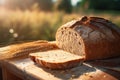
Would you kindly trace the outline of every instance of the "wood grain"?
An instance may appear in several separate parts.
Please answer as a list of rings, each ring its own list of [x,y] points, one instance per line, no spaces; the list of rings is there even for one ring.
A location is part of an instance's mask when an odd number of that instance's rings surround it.
[[[88,63],[83,63],[83,65],[80,64],[80,65],[74,68],[65,70],[53,70],[42,67],[39,65],[35,64],[28,58],[19,58],[15,59],[9,60],[4,60],[3,64],[6,68],[9,71],[13,73],[11,74],[13,74],[20,78],[24,80],[99,80],[97,79],[104,80],[119,80],[120,78],[119,73],[120,75],[120,73],[115,71],[105,69],[98,67],[100,68],[91,65]]]
[[[77,65],[77,67],[65,70],[53,70],[42,67],[41,66],[36,64],[29,58],[25,56],[20,56],[22,57],[12,58],[14,59],[4,60],[0,61],[0,63],[2,70],[3,76],[3,80],[11,80],[9,79],[14,80],[120,80],[120,72],[119,72],[112,70],[104,68],[100,66],[99,67],[91,65],[90,62],[85,63],[81,64],[80,63],[78,67]],[[2,47],[4,48],[0,48],[0,54],[4,54],[4,50],[5,51],[9,50],[10,47]],[[113,63],[118,62],[119,62],[118,59],[109,59],[111,60],[107,60],[105,61],[109,61]],[[120,58],[119,59],[120,61]]]

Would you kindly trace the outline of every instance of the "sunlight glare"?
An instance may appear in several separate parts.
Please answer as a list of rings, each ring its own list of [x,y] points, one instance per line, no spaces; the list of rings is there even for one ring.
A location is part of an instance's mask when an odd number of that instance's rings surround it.
[[[78,2],[83,0],[71,0],[73,6],[75,6],[77,3]]]
[[[5,2],[5,0],[0,0],[0,5],[3,5]]]
[[[13,29],[9,29],[10,34],[11,33],[14,33],[14,30]]]
[[[14,38],[17,38],[18,36],[17,32],[16,34],[15,32],[13,35]]]

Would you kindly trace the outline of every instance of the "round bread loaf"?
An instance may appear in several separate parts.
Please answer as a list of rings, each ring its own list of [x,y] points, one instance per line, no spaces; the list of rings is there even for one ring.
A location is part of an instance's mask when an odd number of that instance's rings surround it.
[[[95,17],[88,17],[84,16],[86,17],[82,17],[82,19],[78,20],[74,20],[65,24],[66,25],[61,26],[57,31],[56,36],[56,40],[57,44],[59,47],[60,48],[71,53],[81,56],[86,60],[90,60],[101,59],[113,57],[120,56],[120,31],[119,27],[114,24],[111,22],[103,18]]]

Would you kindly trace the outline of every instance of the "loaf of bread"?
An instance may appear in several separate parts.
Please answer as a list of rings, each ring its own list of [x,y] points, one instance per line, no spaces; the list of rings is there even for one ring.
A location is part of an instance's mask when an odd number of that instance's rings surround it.
[[[103,18],[95,17],[88,17],[84,16],[86,17],[82,17],[82,19],[74,20],[70,22],[69,22],[62,26],[57,30],[56,37],[56,42],[59,47],[60,48],[68,52],[84,57],[84,60],[90,60],[101,59],[113,57],[120,56],[120,28],[111,22]]]
[[[15,44],[7,47],[7,50],[6,47],[1,49],[3,51],[0,51],[0,60],[8,59],[13,58],[24,56],[24,57],[28,57],[29,53],[37,52],[50,50],[57,49],[58,49],[58,45],[57,47],[56,42],[52,41],[54,42],[43,41],[45,40],[41,40],[37,41],[29,42],[25,43]]]
[[[40,52],[29,54],[30,58],[36,63],[41,65],[42,66],[52,69],[66,69],[74,67],[78,65],[83,59],[82,57],[74,54],[72,54],[68,52],[58,49],[54,50],[52,50],[41,52]]]

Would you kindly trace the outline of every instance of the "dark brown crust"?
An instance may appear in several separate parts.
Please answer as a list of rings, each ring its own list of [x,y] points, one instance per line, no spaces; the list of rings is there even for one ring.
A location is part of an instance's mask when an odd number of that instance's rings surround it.
[[[36,63],[36,62],[35,58],[37,57],[29,55],[30,59],[34,62]]]
[[[107,20],[103,18],[94,17],[90,17],[91,20],[102,24],[109,28],[114,32],[120,36],[120,31],[119,27],[114,24],[108,20]]]
[[[51,63],[53,62],[48,62],[40,59],[40,58],[33,55],[30,55],[30,57],[35,63],[39,64],[44,67],[51,69],[58,69],[56,70],[63,69],[68,69],[76,66],[79,65],[80,62],[83,61],[83,58],[79,59],[77,59],[69,61],[63,62],[65,61],[61,62],[55,62]]]
[[[88,26],[90,25],[96,27],[96,31],[97,30],[99,31],[107,37],[103,38],[102,37],[99,39],[102,39],[98,42],[94,42],[94,44],[88,44],[86,43],[86,55],[87,53],[86,60],[88,57],[88,61],[90,58],[91,60],[94,59],[92,60],[96,59],[100,59],[107,58],[111,57],[120,56],[120,51],[119,46],[120,48],[120,41],[119,43],[120,37],[119,33],[120,31],[120,27],[119,29],[116,25],[109,21],[103,18],[94,17],[90,17],[89,19],[88,17],[88,21],[85,25],[89,24],[88,25]],[[107,31],[105,30],[104,29],[106,28],[107,28],[112,31],[112,34],[111,35],[107,35]],[[113,34],[114,38],[112,41],[112,38],[108,38],[111,37]],[[90,48],[91,51],[89,52],[87,52]],[[102,28],[98,27],[101,26],[103,27],[103,30]],[[94,49],[96,49],[96,52],[94,52]],[[95,25],[96,22],[98,25]],[[113,25],[108,25],[111,24]],[[90,43],[89,41],[88,43]]]
[[[83,16],[81,20],[75,20],[67,23],[67,26],[66,24],[61,27],[66,28],[67,27],[68,28],[72,28],[72,29],[76,27],[77,25],[81,25],[92,28],[94,30],[98,30],[103,33],[105,32],[101,30],[100,27],[95,25],[95,23],[99,23],[99,24],[103,25],[111,30],[112,30],[113,33],[117,33],[114,35],[119,35],[120,38],[120,28],[116,25],[108,20],[104,19],[105,18],[93,17],[88,17],[84,16],[84,18]]]
[[[73,22],[69,22],[69,24],[61,26],[58,30],[56,34],[56,38],[57,44],[62,44],[60,45],[64,44],[64,41],[59,42],[61,41],[59,40],[59,35],[62,35],[58,33],[61,31],[68,31],[68,29],[71,29],[78,33],[83,40],[83,41],[82,45],[83,43],[85,47],[85,54],[86,60],[90,60],[101,59],[113,57],[120,56],[120,28],[119,29],[116,25],[109,21],[103,18],[95,17],[84,17],[80,20],[76,20]],[[89,30],[88,36],[87,38],[81,35],[85,34],[83,33],[78,32],[79,26],[86,27],[90,28],[91,30],[90,32]],[[69,34],[66,34],[66,36],[69,36]],[[58,45],[60,48],[64,48],[62,47]],[[94,35],[99,34],[96,36]],[[71,43],[67,44],[70,45],[70,44]],[[86,31],[85,29],[84,32]],[[66,50],[68,49],[63,49]]]

